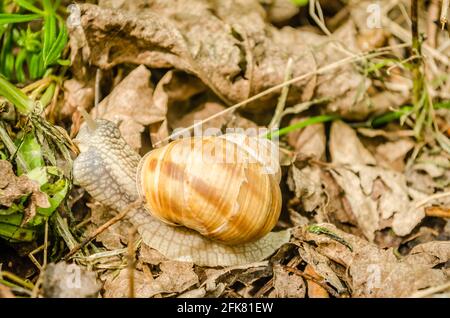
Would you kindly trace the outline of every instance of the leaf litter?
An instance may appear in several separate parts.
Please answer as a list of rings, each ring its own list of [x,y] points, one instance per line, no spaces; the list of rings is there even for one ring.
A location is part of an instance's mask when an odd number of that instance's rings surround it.
[[[279,228],[293,227],[292,240],[266,261],[234,267],[210,268],[169,260],[140,241],[129,241],[132,224],[123,219],[96,236],[91,255],[74,259],[95,272],[103,297],[126,297],[130,295],[130,280],[134,282],[133,295],[137,297],[368,297],[408,297],[441,287],[449,281],[450,233],[448,217],[431,216],[431,209],[445,211],[450,205],[449,197],[432,198],[433,194],[449,192],[449,155],[432,141],[419,146],[410,130],[392,123],[380,129],[350,125],[352,121],[368,119],[407,102],[411,84],[404,69],[395,70],[381,81],[371,73],[372,61],[360,64],[345,63],[327,72],[313,72],[348,56],[382,47],[388,43],[398,45],[399,39],[388,32],[367,30],[365,24],[367,3],[354,4],[347,21],[332,29],[331,36],[323,35],[311,27],[292,27],[291,23],[303,10],[286,0],[232,1],[232,6],[223,1],[129,1],[101,0],[98,5],[80,4],[80,23],[70,27],[70,42],[73,78],[66,80],[60,114],[63,120],[72,122],[72,132],[76,132],[80,119],[77,108],[84,108],[95,116],[117,122],[123,136],[133,148],[143,153],[167,138],[175,129],[189,126],[227,109],[227,107],[283,82],[289,57],[293,59],[293,77],[311,74],[290,85],[286,105],[290,109],[312,100],[327,100],[287,114],[283,122],[289,126],[318,114],[339,114],[344,121],[311,125],[288,134],[279,145],[289,155],[283,180],[288,218],[279,222]],[[233,111],[205,122],[202,128],[253,128],[265,126],[269,122],[278,97],[277,91],[243,107],[242,111]],[[7,178],[0,180],[0,189],[10,189],[12,196],[1,194],[0,199],[10,204],[27,193],[32,197],[28,217],[32,217],[34,209],[45,204],[42,194],[31,181],[20,180],[12,174],[12,169],[0,162]],[[114,216],[115,212],[90,201],[90,212],[79,239],[85,237]],[[107,75],[101,79],[100,90],[106,95],[95,108],[95,67]],[[64,295],[63,289],[50,286],[48,281],[44,286],[45,295],[52,297]],[[442,131],[448,130],[448,111],[437,111]],[[93,282],[92,289],[81,294],[85,297],[98,295]],[[134,255],[130,255],[127,247],[135,243]],[[50,266],[49,279],[55,279],[54,268]],[[131,256],[136,260],[134,268],[129,266]],[[400,48],[393,54],[402,55]]]

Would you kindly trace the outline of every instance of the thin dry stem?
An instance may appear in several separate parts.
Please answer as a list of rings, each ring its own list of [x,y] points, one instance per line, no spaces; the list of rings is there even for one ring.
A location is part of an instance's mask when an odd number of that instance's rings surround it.
[[[140,199],[138,199],[130,204],[120,213],[115,216],[98,228],[90,235],[79,244],[72,249],[64,258],[64,260],[68,260],[77,252],[87,244],[89,243],[108,228],[116,223],[122,219],[131,211],[139,207],[142,203]]]
[[[450,191],[446,192],[440,193],[438,193],[427,197],[422,200],[418,201],[415,206],[417,207],[415,208],[419,208],[423,206],[432,201],[444,198],[450,196]]]

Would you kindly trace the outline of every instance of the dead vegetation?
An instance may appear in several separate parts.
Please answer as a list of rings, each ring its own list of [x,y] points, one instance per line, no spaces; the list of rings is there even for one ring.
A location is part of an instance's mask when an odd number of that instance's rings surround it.
[[[370,1],[310,1],[305,7],[294,6],[290,0],[176,1],[127,1],[101,0],[96,4],[80,4],[72,8],[68,26],[71,67],[65,77],[56,104],[46,116],[65,128],[73,138],[82,124],[81,108],[96,117],[115,121],[128,144],[142,154],[169,141],[176,129],[209,128],[279,127],[282,170],[283,212],[276,229],[292,229],[292,239],[267,260],[256,263],[222,268],[210,268],[168,259],[146,245],[125,215],[97,203],[82,189],[73,184],[64,209],[60,208],[51,220],[52,234],[41,243],[42,234],[22,256],[37,248],[39,270],[19,270],[20,259],[8,268],[5,261],[11,252],[0,254],[0,296],[22,295],[56,297],[290,297],[304,298],[353,297],[449,297],[450,210],[450,38],[440,1],[422,1],[418,22],[421,52],[412,52],[410,4],[416,1],[379,1],[379,8]],[[9,207],[27,191],[33,194],[25,206],[23,224],[36,214],[36,207],[47,207],[48,203],[36,185],[24,176],[16,177],[7,161],[0,160],[0,205]],[[62,286],[74,272],[81,273],[81,287]],[[418,74],[423,77],[420,87],[416,84]],[[414,64],[417,59],[421,64],[418,69]],[[47,258],[56,263],[47,265]],[[441,30],[439,20],[447,29]]]

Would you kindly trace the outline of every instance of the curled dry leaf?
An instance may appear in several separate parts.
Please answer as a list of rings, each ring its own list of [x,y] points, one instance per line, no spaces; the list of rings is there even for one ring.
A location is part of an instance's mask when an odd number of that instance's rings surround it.
[[[301,243],[298,250],[301,257],[316,274],[321,277],[336,290],[338,294],[342,294],[346,292],[346,288],[333,270],[330,265],[331,261],[326,257],[317,252],[315,249],[308,244],[303,244]]]
[[[289,272],[282,266],[276,264],[273,269],[274,276],[273,278],[274,296],[281,298],[305,298],[306,292],[306,288],[305,283],[302,277]]]
[[[172,118],[170,125],[173,129],[180,129],[188,127],[226,109],[223,105],[213,102],[206,102],[180,118]],[[241,129],[244,131],[247,129],[255,129],[259,127],[253,122],[242,117],[236,113],[227,113],[223,115],[202,124],[201,129],[207,134],[206,130],[210,129],[210,133],[227,128],[232,128]]]
[[[357,136],[355,131],[349,126],[341,121],[334,121],[331,127],[329,145],[329,149],[332,161],[335,164],[345,165],[364,164],[372,165],[376,164],[376,160],[368,150],[366,149]]]
[[[40,191],[40,186],[36,181],[29,179],[25,174],[18,177],[14,174],[12,164],[5,160],[0,160],[0,175],[2,176],[0,179],[0,205],[8,208],[10,207],[24,197],[30,196],[30,198],[25,205],[24,216],[22,221],[22,225],[26,224],[29,220],[35,216],[37,207],[46,208],[50,207],[50,203],[46,194]]]
[[[332,224],[317,224],[325,231],[312,233],[307,227],[300,228],[294,235],[306,244],[313,242],[316,246],[315,250],[332,261],[344,266],[349,274],[343,277],[352,288],[354,297],[406,297],[421,289],[441,285],[449,279],[444,270],[433,268],[438,264],[445,263],[448,259],[450,246],[448,242],[430,243],[417,246],[410,254],[401,259],[397,259],[392,249],[384,250],[362,239],[339,230]]]
[[[412,139],[408,138],[403,138],[398,140],[384,143],[378,146],[376,149],[375,157],[376,157],[378,163],[381,167],[388,168],[398,171],[403,171],[405,164],[405,158],[408,152],[414,149],[415,143]]]
[[[126,220],[122,220],[114,224],[105,229],[105,230],[96,236],[95,240],[100,243],[101,243],[109,250],[121,249],[127,244],[129,235],[129,230],[133,226]],[[111,219],[116,215],[116,212],[107,207],[97,203],[88,203],[86,204],[91,210],[91,223],[86,227],[85,235],[88,235],[96,230],[101,226]]]
[[[78,107],[80,107],[86,110],[90,109],[94,103],[94,90],[93,86],[82,82],[75,79],[71,79],[64,81],[63,90],[64,88],[64,99],[62,107],[60,111],[61,118],[63,119],[71,117],[76,112]]]
[[[323,123],[308,126],[303,129],[292,132],[288,134],[288,142],[294,149],[296,153],[300,153],[305,156],[311,156],[321,160],[325,159],[326,147],[326,142],[325,127]],[[291,120],[290,125],[292,125],[307,118],[303,118],[301,119],[295,119]]]
[[[374,241],[374,232],[390,226],[398,236],[404,236],[410,233],[425,215],[423,208],[417,208],[414,201],[410,198],[412,194],[416,197],[422,195],[416,191],[412,193],[408,186],[404,175],[392,170],[370,166],[376,164],[376,160],[360,141],[357,136],[355,131],[347,125],[341,122],[336,122],[332,124],[329,146],[333,163],[345,166],[329,169],[332,176],[344,192],[344,196],[348,204],[346,206],[350,213],[354,215],[358,225],[369,240]]]
[[[187,262],[165,261],[159,265],[160,272],[158,277],[154,278],[150,275],[138,270],[133,270],[135,291],[134,291],[135,297],[142,298],[146,298],[161,294],[181,293],[185,291],[198,283],[198,278],[193,269],[193,264]],[[105,278],[105,283],[104,288],[105,292],[104,296],[112,298],[123,297],[128,297],[129,293],[129,288],[130,274],[128,269],[122,269],[118,275],[113,272],[108,274]]]
[[[308,298],[329,298],[329,295],[327,291],[321,286],[312,280],[307,279],[307,282]],[[318,280],[322,279],[314,270],[312,266],[308,265],[307,265],[304,271],[305,273]]]
[[[369,240],[373,242],[374,236],[374,232],[390,226],[398,236],[404,236],[410,233],[414,228],[425,216],[424,209],[416,207],[414,201],[410,199],[411,193],[407,185],[405,177],[397,172],[376,167],[357,165],[347,168],[335,168],[330,171],[338,184],[344,191],[351,212],[355,217],[358,225]]]
[[[289,172],[288,185],[291,190],[295,192],[296,197],[300,199],[303,209],[308,212],[312,212],[325,206],[327,198],[325,193],[322,188],[322,181],[321,176],[322,172],[320,168],[316,166],[307,166],[301,169],[298,168],[294,165],[292,165]]]
[[[412,188],[430,195],[438,191],[450,191],[450,168],[450,159],[446,153],[442,150],[436,151],[436,149],[424,148],[411,166],[405,172],[408,182]]]
[[[165,120],[166,110],[157,106],[153,102],[153,88],[150,81],[150,72],[145,66],[141,65],[128,74],[98,106],[93,112],[94,117],[107,119],[119,123],[119,128],[123,137],[133,149],[138,150],[141,148],[141,134],[148,125],[161,122]]]
[[[279,30],[266,22],[264,9],[256,0],[236,1],[231,4],[221,1],[195,0],[171,3],[161,0],[149,2],[145,1],[121,2],[104,0],[97,6],[87,4],[79,5],[81,13],[81,25],[70,28],[71,37],[77,39],[71,40],[72,58],[75,64],[81,60],[106,69],[122,63],[144,64],[153,68],[165,68],[172,67],[195,75],[226,103],[235,103],[283,82],[287,60],[293,58],[293,78],[314,72],[318,68],[332,63],[349,56],[327,38],[308,31],[287,27]],[[334,100],[329,110],[347,117],[364,117],[373,112],[373,106],[361,103],[364,96],[361,92],[371,85],[351,64],[345,64],[326,74],[308,77],[293,84],[288,97],[288,104],[311,100],[314,94],[316,98],[326,97]],[[342,38],[347,49],[358,51],[354,36],[355,26],[349,22],[335,34],[335,38]],[[275,107],[278,92],[269,95],[246,107],[248,111],[258,112]]]

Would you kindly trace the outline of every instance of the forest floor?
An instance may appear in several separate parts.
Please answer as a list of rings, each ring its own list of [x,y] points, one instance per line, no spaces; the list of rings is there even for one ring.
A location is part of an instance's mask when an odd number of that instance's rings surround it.
[[[1,62],[0,116],[0,296],[62,297],[291,297],[302,298],[355,297],[450,297],[450,36],[443,1],[411,1],[407,0],[352,1],[229,0],[143,1],[98,0],[55,9],[55,21],[44,17],[45,29],[37,37],[26,33],[26,27],[35,28],[32,15],[50,7],[5,6],[0,17]],[[73,142],[83,122],[84,110],[95,117],[116,122],[125,141],[142,156],[156,146],[167,144],[176,128],[192,132],[201,129],[272,129],[271,137],[279,139],[281,171],[282,212],[275,231],[290,229],[292,237],[268,259],[244,265],[211,267],[166,258],[140,238],[126,218],[107,224],[119,212],[100,204],[72,179],[71,167],[78,150]],[[1,22],[12,12],[24,15],[15,32]],[[44,68],[33,67],[33,44],[42,49]],[[41,113],[26,111],[27,101],[40,101]],[[72,289],[63,284],[76,272],[81,283]],[[20,87],[20,96],[6,93]],[[53,22],[53,42],[47,39]]]

